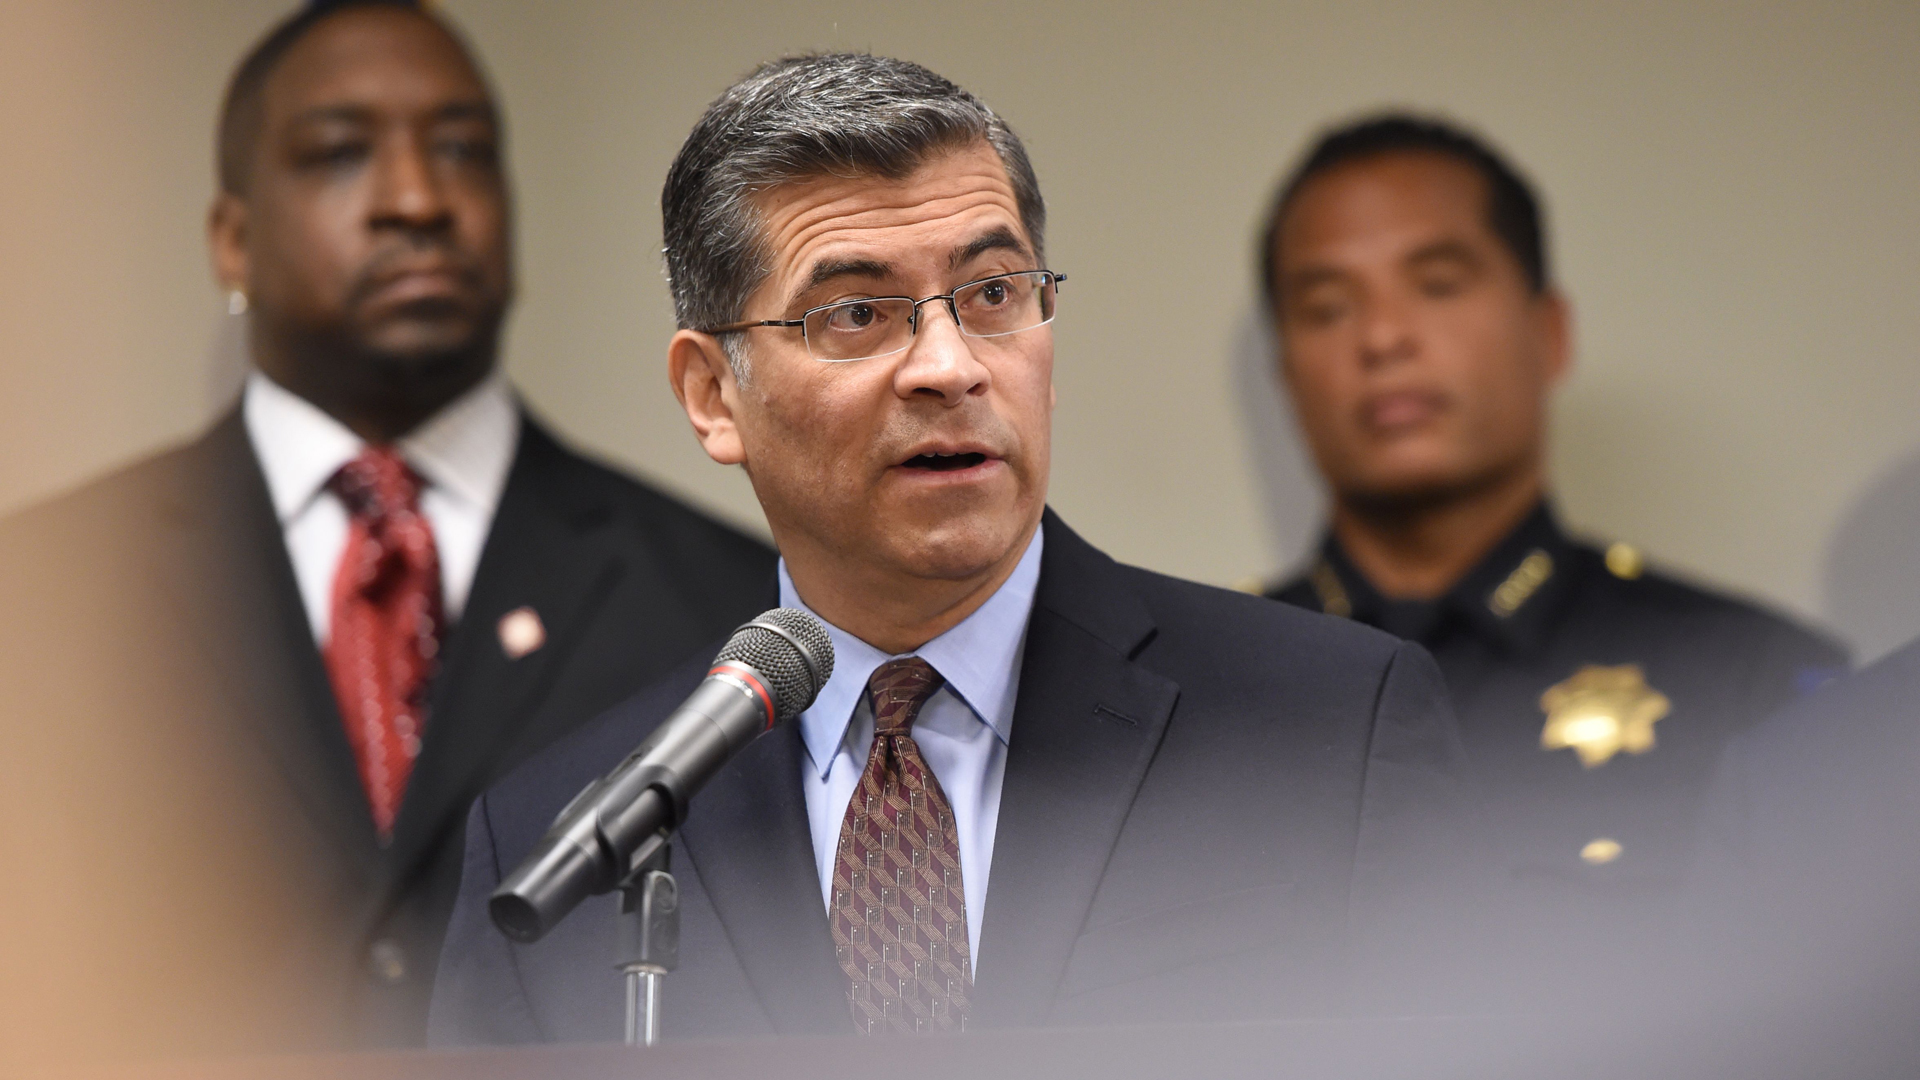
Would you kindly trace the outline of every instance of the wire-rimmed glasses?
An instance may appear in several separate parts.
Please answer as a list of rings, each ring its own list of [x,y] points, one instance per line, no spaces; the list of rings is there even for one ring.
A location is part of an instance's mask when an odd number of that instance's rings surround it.
[[[703,331],[715,335],[763,327],[800,327],[812,358],[824,362],[847,362],[895,354],[910,347],[922,305],[943,301],[963,335],[979,338],[1001,337],[1045,325],[1054,319],[1058,286],[1066,277],[1046,269],[994,275],[958,286],[950,293],[915,299],[903,296],[867,297],[811,308],[798,319],[746,321]]]

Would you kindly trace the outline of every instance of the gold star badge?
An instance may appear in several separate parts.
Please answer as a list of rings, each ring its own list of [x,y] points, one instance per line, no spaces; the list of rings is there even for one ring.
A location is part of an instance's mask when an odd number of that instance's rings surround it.
[[[1541,748],[1548,750],[1574,748],[1585,768],[1600,767],[1622,750],[1637,755],[1655,748],[1654,724],[1670,712],[1670,699],[1648,685],[1638,664],[1609,667],[1589,665],[1578,670],[1572,677],[1548,689],[1540,700],[1547,717],[1541,736]]]

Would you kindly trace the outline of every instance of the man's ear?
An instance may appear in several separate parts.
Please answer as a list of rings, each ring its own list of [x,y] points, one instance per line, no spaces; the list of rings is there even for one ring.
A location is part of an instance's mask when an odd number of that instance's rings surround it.
[[[1570,370],[1573,362],[1573,334],[1571,305],[1566,296],[1556,289],[1549,288],[1536,300],[1546,369],[1546,384],[1551,387],[1563,380]]]
[[[217,282],[223,290],[248,292],[250,278],[250,260],[247,248],[248,212],[245,202],[229,192],[220,192],[209,210],[207,227],[210,259]]]
[[[744,464],[746,457],[743,442],[736,421],[736,412],[740,403],[740,390],[727,356],[719,341],[711,335],[684,329],[674,335],[668,346],[669,381],[675,396],[682,406],[702,446],[713,460],[725,465]]]

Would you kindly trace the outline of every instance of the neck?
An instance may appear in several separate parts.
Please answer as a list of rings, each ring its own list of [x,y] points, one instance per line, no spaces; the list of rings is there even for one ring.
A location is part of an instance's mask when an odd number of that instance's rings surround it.
[[[316,406],[368,443],[385,444],[402,438],[485,379],[495,367],[493,350],[410,357],[377,356],[319,341],[281,348],[256,337],[253,346],[255,365],[278,384]]]
[[[920,577],[864,561],[846,560],[823,547],[802,543],[780,545],[794,587],[809,608],[836,627],[891,655],[911,652],[949,630],[977,611],[1007,581],[1028,549],[1039,524],[1035,520],[1002,558],[980,573],[957,579]]]
[[[1444,499],[1390,501],[1360,497],[1341,497],[1334,503],[1331,528],[1345,555],[1381,594],[1393,599],[1431,599],[1444,594],[1485,558],[1488,553],[1529,515],[1543,496],[1543,476],[1537,462],[1519,471]]]

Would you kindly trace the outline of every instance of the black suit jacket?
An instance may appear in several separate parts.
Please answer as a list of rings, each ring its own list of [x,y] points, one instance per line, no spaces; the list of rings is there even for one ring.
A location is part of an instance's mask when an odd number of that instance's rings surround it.
[[[245,888],[218,875],[270,878],[252,908],[274,912],[254,941],[243,928],[255,915],[239,910],[143,935],[177,940],[166,966],[192,972],[233,951],[204,993],[209,1026],[240,1028],[219,1010],[285,991],[285,1017],[253,1033],[205,1031],[186,1038],[190,1046],[294,1046],[419,1042],[436,956],[459,876],[464,816],[474,797],[521,759],[664,674],[693,650],[764,608],[773,551],[634,481],[564,450],[539,424],[527,419],[463,615],[446,640],[423,745],[389,844],[379,843],[262,476],[237,409],[196,442],[128,469],[0,526],[0,563],[9,573],[0,657],[15,715],[8,738],[32,738],[24,718],[57,716],[68,737],[17,747],[11,770],[70,767],[75,775],[120,774],[119,794],[139,790],[138,808],[88,826],[79,839],[109,848],[173,851],[143,882],[191,912],[211,913]],[[504,613],[531,607],[546,628],[545,644],[518,660],[504,653],[497,626]],[[163,771],[138,766],[148,752],[174,757]],[[66,790],[76,800],[100,797],[78,778]]]
[[[1678,978],[1657,966],[1641,974],[1650,983],[1686,987],[1688,1000],[1669,1009],[1699,1028],[1753,1031],[1751,1056],[1769,1059],[1754,1075],[1920,1075],[1920,903],[1920,643],[1913,643],[1845,680],[1835,682],[1761,723],[1728,747],[1709,794],[1702,833],[1701,873],[1693,885],[1690,916],[1670,954],[1691,965]]]
[[[1342,974],[1362,950],[1406,956],[1407,915],[1464,866],[1459,745],[1435,667],[1423,651],[1361,626],[1116,564],[1048,514],[1040,583],[1027,634],[980,945],[972,1024],[999,1027],[1328,1012],[1348,1006]],[[681,966],[666,981],[664,1030],[674,1038],[853,1031],[816,874],[800,780],[805,751],[791,723],[754,742],[696,798],[673,852],[682,894]],[[592,899],[539,944],[512,945],[487,922],[485,899],[580,786],[612,766],[694,686],[705,670],[697,664],[625,704],[513,774],[478,801],[469,820],[466,869],[434,999],[430,1038],[439,1044],[614,1039],[621,1035],[622,981],[612,966],[615,926],[611,899]]]

